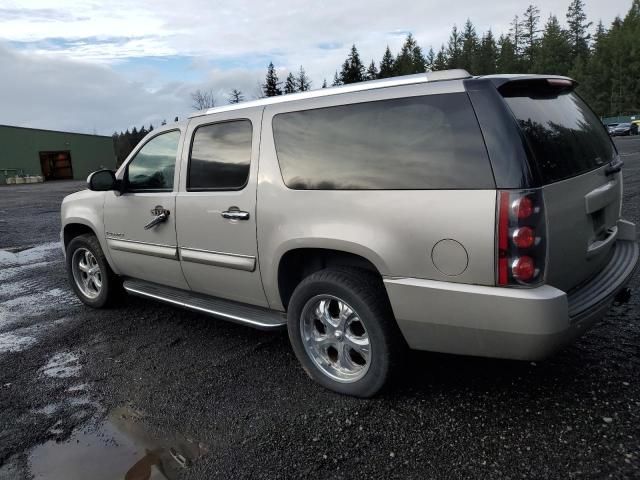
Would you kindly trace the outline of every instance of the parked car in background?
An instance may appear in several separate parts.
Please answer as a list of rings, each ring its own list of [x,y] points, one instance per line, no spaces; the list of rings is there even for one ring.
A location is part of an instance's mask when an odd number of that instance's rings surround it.
[[[640,130],[640,120],[636,120],[631,122],[631,134],[634,135],[638,135]]]
[[[616,125],[613,129],[612,134],[612,136],[627,136],[631,135],[632,131],[631,127],[631,123],[625,123],[620,123]]]
[[[601,319],[629,280],[639,256],[634,223],[622,219],[622,162],[598,118],[574,91],[575,82],[567,77],[529,75],[473,77],[461,69],[347,85],[214,108],[153,131],[134,150],[117,172],[102,170],[88,177],[89,190],[67,196],[62,204],[62,239],[70,282],[80,300],[96,309],[107,306],[123,291],[258,328],[287,327],[293,349],[304,370],[319,384],[338,392],[363,397],[373,396],[402,362],[406,348],[469,355],[527,360],[546,358]]]
[[[612,136],[614,135],[615,126],[616,128],[618,125],[618,123],[611,123],[606,126],[607,130],[608,134]]]

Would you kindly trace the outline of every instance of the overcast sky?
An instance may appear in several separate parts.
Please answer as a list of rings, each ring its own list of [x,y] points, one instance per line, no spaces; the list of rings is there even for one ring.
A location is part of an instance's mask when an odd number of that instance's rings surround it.
[[[461,27],[469,17],[480,32],[491,28],[496,35],[508,32],[511,19],[524,11],[531,0],[457,0],[453,2],[438,0],[353,0],[349,1],[257,0],[212,1],[208,0],[108,0],[0,0],[0,124],[5,124],[103,134],[186,115],[191,111],[190,93],[197,88],[214,90],[218,104],[227,103],[228,91],[239,88],[247,99],[255,97],[270,60],[277,66],[280,78],[303,65],[312,78],[314,88],[320,88],[324,77],[329,82],[355,42],[365,63],[380,59],[387,43],[396,53],[408,32],[412,32],[422,47],[436,50],[445,42],[454,23]],[[586,0],[588,19],[609,24],[616,15],[625,16],[632,0]],[[553,12],[564,23],[569,0],[537,0],[543,21]]]

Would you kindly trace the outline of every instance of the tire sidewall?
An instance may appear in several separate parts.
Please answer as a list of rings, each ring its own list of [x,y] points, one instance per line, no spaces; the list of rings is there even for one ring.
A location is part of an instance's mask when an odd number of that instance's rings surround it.
[[[90,239],[84,236],[80,236],[71,240],[66,251],[66,265],[68,278],[74,291],[80,300],[87,305],[96,308],[103,308],[107,303],[109,298],[110,278],[108,267],[102,251],[94,236]],[[90,251],[94,256],[101,270],[102,287],[98,296],[92,299],[84,295],[77,285],[73,275],[72,264],[74,252],[80,248],[84,248]]]
[[[389,370],[389,347],[379,322],[383,321],[375,311],[354,292],[348,287],[337,282],[322,280],[309,280],[301,283],[295,291],[289,304],[287,319],[289,338],[295,353],[306,373],[314,380],[326,388],[342,394],[360,397],[371,397],[383,386]],[[323,294],[335,296],[345,301],[357,312],[367,331],[371,346],[371,361],[367,373],[360,379],[351,383],[344,383],[334,380],[321,371],[307,353],[303,343],[300,328],[300,318],[304,307],[311,298]]]

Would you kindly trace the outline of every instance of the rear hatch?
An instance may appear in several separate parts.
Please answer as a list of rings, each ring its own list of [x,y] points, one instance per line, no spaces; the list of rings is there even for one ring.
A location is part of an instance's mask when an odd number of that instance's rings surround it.
[[[616,227],[621,207],[622,178],[619,168],[611,168],[618,162],[616,149],[599,119],[573,90],[573,84],[565,80],[536,79],[510,82],[500,87],[500,92],[517,121],[525,141],[532,170],[542,185],[547,221],[547,255],[546,282],[565,291],[569,290],[592,277],[605,266],[611,255],[617,233]]]

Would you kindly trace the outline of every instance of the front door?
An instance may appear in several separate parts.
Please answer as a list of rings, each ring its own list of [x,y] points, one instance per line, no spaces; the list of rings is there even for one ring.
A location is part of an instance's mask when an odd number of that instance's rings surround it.
[[[256,185],[262,108],[242,110],[241,116],[232,111],[191,121],[187,130],[190,148],[183,151],[183,170],[176,208],[178,246],[183,272],[192,290],[206,294],[261,306],[268,306],[262,286],[257,255],[256,224]]]
[[[175,167],[181,143],[181,130],[171,130],[157,135],[146,141],[127,164],[122,174],[123,192],[108,192],[105,199],[104,212],[105,233],[111,257],[121,275],[179,288],[188,288],[181,270],[177,254],[174,179],[176,183]]]

